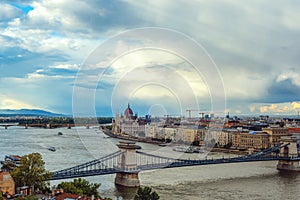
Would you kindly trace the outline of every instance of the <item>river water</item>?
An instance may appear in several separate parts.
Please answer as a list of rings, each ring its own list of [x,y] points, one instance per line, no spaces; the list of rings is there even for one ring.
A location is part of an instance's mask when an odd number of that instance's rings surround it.
[[[283,199],[296,200],[300,199],[300,173],[281,173],[276,170],[276,161],[263,162],[226,164],[166,169],[147,171],[138,174],[142,185],[152,187],[160,196],[162,200],[184,199],[189,200],[196,200],[203,199],[207,200],[220,199],[228,200],[247,199],[259,199],[264,200]],[[99,129],[93,128],[87,129],[84,127],[79,127],[71,129],[41,129],[18,127],[9,127],[8,129],[0,128],[0,159],[4,159],[5,155],[12,154],[25,155],[33,152],[37,152],[41,153],[46,164],[46,168],[51,171],[59,170],[89,161],[101,157],[119,150],[116,146],[119,140],[106,137]],[[121,199],[128,200],[133,198],[134,189],[115,188],[114,179],[115,175],[107,175],[103,176],[86,177],[87,181],[101,183],[100,191],[101,195],[115,199]],[[140,143],[143,151],[158,155],[169,156],[177,158],[185,158],[189,157],[193,158],[214,157],[228,157],[229,155],[219,153],[199,154],[184,154],[172,151],[170,147],[160,147],[156,145]],[[53,147],[57,148],[55,152],[50,151],[46,148]],[[52,181],[50,185],[56,185],[61,181]],[[61,131],[64,135],[57,135]]]

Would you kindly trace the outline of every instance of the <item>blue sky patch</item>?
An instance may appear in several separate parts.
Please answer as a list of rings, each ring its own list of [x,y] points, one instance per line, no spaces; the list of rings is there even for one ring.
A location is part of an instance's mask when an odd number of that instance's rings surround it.
[[[29,5],[23,5],[15,3],[13,3],[9,4],[23,11],[26,15],[32,10],[34,10],[34,7]]]

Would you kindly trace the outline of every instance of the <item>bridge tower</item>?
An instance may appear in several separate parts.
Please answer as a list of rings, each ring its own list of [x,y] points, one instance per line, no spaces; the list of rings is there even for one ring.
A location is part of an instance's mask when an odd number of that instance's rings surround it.
[[[299,146],[300,142],[300,137],[298,136],[284,136],[286,137],[281,137],[281,142],[284,144],[289,144],[280,150],[280,155],[281,157],[285,157],[287,159],[280,160],[278,161],[277,168],[278,170],[287,171],[300,171],[300,162],[297,160],[293,160],[293,158],[300,156]]]
[[[128,187],[136,187],[140,186],[140,184],[138,176],[137,166],[136,151],[139,147],[138,145],[135,145],[135,142],[129,142],[119,141],[121,142],[117,145],[119,148],[123,153],[119,158],[118,163],[118,168],[123,172],[118,172],[116,175],[115,180],[115,184],[118,185]]]

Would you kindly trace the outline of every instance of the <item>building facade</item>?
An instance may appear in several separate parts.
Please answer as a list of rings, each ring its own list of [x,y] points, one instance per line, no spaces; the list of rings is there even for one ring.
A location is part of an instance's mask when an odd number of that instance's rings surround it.
[[[237,132],[232,134],[232,146],[237,148],[244,149],[254,149],[258,150],[265,149],[270,147],[269,136],[267,133],[259,131],[251,131],[249,132],[243,132],[241,133]]]
[[[278,127],[269,127],[267,128],[262,128],[262,131],[268,134],[269,136],[269,141],[271,146],[278,145],[280,144],[280,141],[281,137],[285,136],[289,136],[291,134],[288,132],[288,128]]]
[[[14,195],[15,193],[15,183],[12,177],[9,172],[0,172],[0,188],[1,192],[5,194]]]
[[[129,103],[128,106],[125,110],[124,113],[123,117],[122,115],[116,114],[115,118],[112,123],[112,130],[114,134],[123,135],[129,135],[135,137],[144,137],[146,136],[145,129],[145,122],[138,119],[137,115],[134,115],[132,109],[131,110]]]
[[[218,138],[217,143],[219,147],[223,147],[229,144],[232,144],[232,134],[234,133],[238,133],[240,132],[236,129],[222,129],[224,130],[220,131]]]

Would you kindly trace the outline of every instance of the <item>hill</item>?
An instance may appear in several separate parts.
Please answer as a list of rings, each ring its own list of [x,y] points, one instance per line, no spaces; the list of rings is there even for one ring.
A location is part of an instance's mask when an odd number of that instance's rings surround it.
[[[0,109],[0,116],[37,116],[54,117],[62,117],[66,115],[54,113],[48,111],[36,109],[4,109]]]

